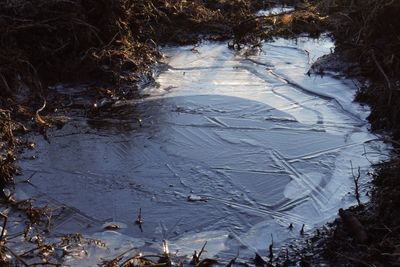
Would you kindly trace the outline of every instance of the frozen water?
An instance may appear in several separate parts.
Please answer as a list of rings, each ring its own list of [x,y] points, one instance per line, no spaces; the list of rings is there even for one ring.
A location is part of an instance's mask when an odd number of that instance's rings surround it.
[[[38,198],[52,199],[73,209],[69,217],[55,225],[55,231],[78,231],[89,234],[101,233],[103,223],[112,221],[127,225],[118,230],[122,236],[144,240],[144,246],[159,247],[163,239],[169,240],[171,248],[187,255],[194,249],[199,250],[208,239],[210,246],[207,250],[210,256],[235,255],[239,247],[242,256],[251,255],[257,250],[265,251],[272,235],[276,244],[298,236],[303,223],[307,232],[335,217],[338,208],[354,204],[352,172],[350,160],[355,168],[360,167],[365,182],[371,163],[380,160],[385,147],[376,135],[369,133],[366,120],[369,110],[353,102],[355,88],[349,80],[330,75],[320,76],[306,74],[312,62],[320,56],[329,53],[333,45],[329,38],[318,39],[299,38],[295,41],[279,39],[271,43],[265,43],[260,51],[236,52],[228,49],[225,43],[204,43],[197,47],[165,47],[165,66],[156,79],[156,85],[144,89],[142,93],[151,96],[139,101],[119,103],[118,113],[94,119],[76,117],[62,129],[50,134],[50,144],[41,140],[41,136],[35,137],[38,144],[38,159],[21,161],[25,177],[34,174],[32,181],[34,187],[24,186],[21,190]],[[140,207],[144,221],[142,231],[134,222]],[[141,117],[143,127],[138,126],[135,117]],[[287,229],[290,223],[296,227],[292,232]]]

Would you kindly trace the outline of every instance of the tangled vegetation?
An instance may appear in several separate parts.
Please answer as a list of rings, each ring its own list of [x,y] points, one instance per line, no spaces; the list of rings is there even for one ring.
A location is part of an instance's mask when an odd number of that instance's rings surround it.
[[[352,75],[367,81],[359,90],[356,100],[367,103],[371,108],[369,119],[373,130],[383,133],[388,142],[395,147],[390,161],[375,166],[375,173],[373,178],[374,188],[371,194],[371,202],[365,205],[360,205],[349,210],[353,223],[349,223],[343,216],[334,224],[334,230],[326,233],[322,255],[332,264],[336,266],[395,266],[399,264],[400,258],[398,253],[400,240],[400,214],[398,208],[400,201],[400,162],[398,156],[398,148],[400,144],[400,109],[398,104],[400,100],[400,22],[397,17],[400,7],[400,1],[380,0],[317,0],[318,11],[327,16],[328,26],[336,41],[336,53],[349,62],[348,69],[341,70],[348,75]],[[365,240],[358,239],[355,233],[360,231],[366,234]]]
[[[320,5],[320,9],[330,17],[330,27],[336,40],[338,51],[345,51],[347,56],[359,64],[360,68],[359,73],[371,80],[373,91],[366,88],[361,90],[357,99],[368,102],[372,108],[370,120],[374,129],[381,129],[390,130],[393,134],[394,139],[400,139],[400,110],[397,104],[399,99],[400,52],[400,22],[397,17],[397,13],[400,9],[400,2],[387,0],[380,1],[376,0],[356,1],[334,0],[323,0]],[[349,71],[351,75],[352,70]]]
[[[273,2],[249,0],[219,1],[151,0],[83,1],[51,0],[27,1],[9,0],[0,3],[1,22],[0,27],[1,36],[0,49],[0,82],[2,100],[14,96],[25,89],[35,90],[34,94],[46,94],[47,85],[62,81],[79,81],[94,79],[120,85],[127,84],[131,86],[141,77],[150,71],[149,67],[161,57],[157,46],[169,43],[180,44],[197,43],[201,37],[218,40],[230,38],[234,35],[240,42],[249,41],[250,37],[244,38],[247,33],[259,33],[262,24],[265,33],[271,32],[272,25],[276,29],[296,32],[318,20],[312,9],[305,15],[290,14],[260,18],[255,17],[255,10],[275,4]],[[303,22],[302,27],[291,28],[294,20]]]

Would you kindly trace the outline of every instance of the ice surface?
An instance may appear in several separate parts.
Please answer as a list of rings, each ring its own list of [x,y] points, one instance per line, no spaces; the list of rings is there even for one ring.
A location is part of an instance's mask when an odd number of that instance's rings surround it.
[[[354,204],[351,162],[355,168],[360,167],[365,182],[371,163],[381,159],[385,147],[376,136],[368,132],[368,109],[352,102],[355,90],[351,82],[339,77],[306,75],[312,61],[329,52],[333,45],[327,37],[319,40],[300,38],[295,42],[281,39],[263,45],[261,51],[236,52],[228,49],[225,43],[205,43],[192,50],[190,46],[165,48],[166,66],[156,79],[156,85],[144,89],[142,93],[150,96],[141,101],[122,104],[120,113],[94,119],[76,118],[61,130],[52,132],[49,144],[37,136],[38,160],[23,160],[21,164],[25,177],[34,174],[32,181],[34,188],[25,188],[27,194],[54,199],[102,224],[111,221],[118,221],[128,226],[117,230],[128,240],[133,237],[158,247],[164,238],[170,241],[171,247],[186,254],[195,249],[199,250],[205,240],[211,241],[208,250],[212,255],[235,255],[239,247],[242,255],[253,255],[254,250],[265,251],[272,233],[276,244],[292,238],[300,238],[298,231],[303,223],[309,231],[335,217],[338,208]],[[134,222],[140,207],[144,221],[142,232]],[[141,117],[143,126],[139,127],[134,117]],[[296,229],[291,232],[286,228],[292,222]],[[60,224],[58,231],[66,230],[66,224]],[[75,227],[76,231],[89,231],[84,227]],[[101,233],[101,227],[90,231]],[[189,201],[194,195],[198,201]]]

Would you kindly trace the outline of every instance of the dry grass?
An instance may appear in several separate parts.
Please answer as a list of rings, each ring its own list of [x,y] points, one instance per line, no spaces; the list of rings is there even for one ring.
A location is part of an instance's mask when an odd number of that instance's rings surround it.
[[[328,16],[329,27],[336,40],[336,51],[347,56],[349,61],[358,63],[361,69],[349,73],[369,80],[369,84],[359,90],[357,99],[368,103],[371,107],[372,111],[369,117],[373,130],[386,130],[384,132],[395,148],[393,157],[391,161],[377,166],[373,181],[375,185],[372,194],[372,201],[368,206],[355,208],[351,210],[358,218],[367,230],[368,242],[362,245],[350,238],[347,230],[340,221],[336,226],[336,230],[329,233],[330,237],[325,243],[325,255],[337,266],[397,266],[400,262],[398,247],[400,240],[400,215],[398,208],[400,201],[400,161],[398,157],[398,150],[400,138],[400,109],[398,104],[400,100],[400,21],[397,16],[400,9],[400,2],[388,0],[320,0],[318,4],[318,10]]]
[[[368,102],[371,106],[373,110],[371,117],[371,123],[375,129],[384,129],[392,131],[397,140],[400,136],[400,132],[398,128],[400,125],[400,110],[396,104],[400,98],[399,94],[400,56],[400,20],[398,20],[398,12],[400,9],[400,2],[387,0],[366,0],[362,1],[358,0],[349,1],[339,0],[322,0],[319,6],[321,11],[329,14],[331,29],[337,41],[337,50],[351,50],[351,60],[358,62],[362,69],[362,75],[369,78],[374,84],[371,88],[361,91],[359,95],[359,100]],[[370,90],[373,86],[375,90]]]

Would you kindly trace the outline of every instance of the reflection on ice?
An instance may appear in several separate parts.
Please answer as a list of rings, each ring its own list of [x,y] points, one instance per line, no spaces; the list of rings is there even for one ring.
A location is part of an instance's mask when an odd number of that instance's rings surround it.
[[[133,244],[151,249],[159,247],[163,239],[170,240],[170,250],[179,250],[182,255],[191,254],[207,241],[210,255],[235,255],[239,248],[243,257],[253,254],[254,250],[265,251],[272,234],[276,244],[299,236],[298,231],[304,223],[307,231],[330,220],[337,214],[337,208],[354,204],[350,162],[361,169],[364,182],[371,162],[380,161],[381,154],[373,153],[386,148],[368,131],[366,119],[368,109],[352,102],[355,89],[351,83],[344,79],[327,75],[323,77],[306,75],[312,61],[331,50],[332,43],[329,39],[313,40],[301,37],[297,42],[279,39],[272,43],[265,43],[258,54],[246,55],[229,50],[224,43],[203,44],[197,48],[199,53],[193,53],[191,47],[165,48],[167,66],[156,79],[157,85],[144,89],[143,94],[151,96],[139,102],[120,104],[119,115],[88,120],[78,119],[50,136],[51,145],[37,137],[39,160],[21,162],[26,175],[36,172],[32,180],[36,188],[26,189],[26,193],[34,194],[38,190],[47,194],[40,196],[52,198],[100,222],[97,233],[107,234],[100,228],[104,222],[117,221],[125,225],[105,238],[111,243],[125,240],[120,247],[132,245],[129,236],[142,240],[142,244]],[[134,224],[138,208],[142,208],[143,230]],[[133,119],[139,115],[142,119],[142,127]],[[290,232],[287,228],[291,222],[297,231]]]
[[[292,7],[287,7],[281,6],[283,7],[277,7],[265,10],[261,10],[256,13],[257,16],[266,16],[275,15],[286,12],[292,11],[295,9]]]

